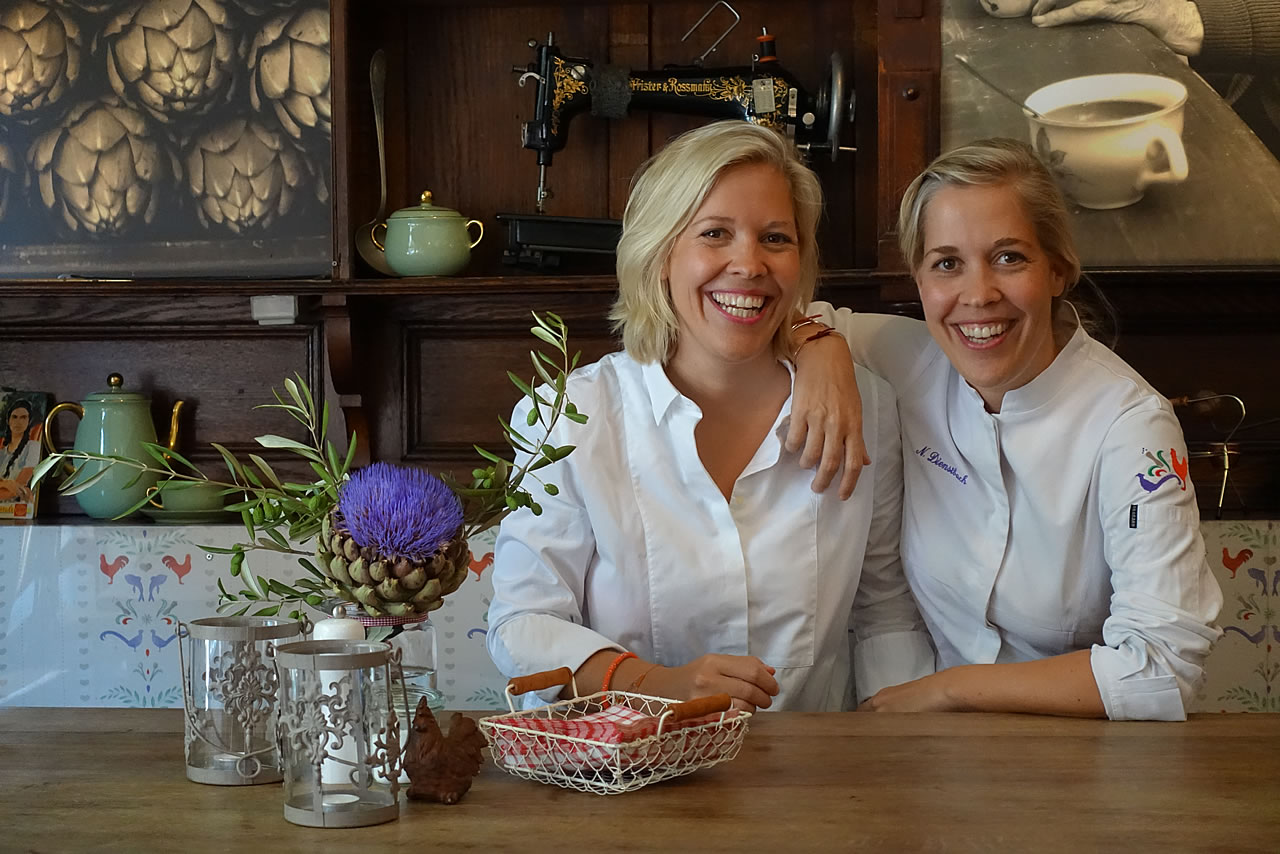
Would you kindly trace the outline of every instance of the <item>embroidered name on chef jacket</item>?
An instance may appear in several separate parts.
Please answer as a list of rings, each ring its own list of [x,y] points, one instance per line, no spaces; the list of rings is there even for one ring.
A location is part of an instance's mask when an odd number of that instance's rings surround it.
[[[961,474],[955,465],[947,463],[938,452],[931,449],[930,446],[925,445],[915,451],[916,454],[951,475],[961,484],[967,485],[968,477],[967,473]]]

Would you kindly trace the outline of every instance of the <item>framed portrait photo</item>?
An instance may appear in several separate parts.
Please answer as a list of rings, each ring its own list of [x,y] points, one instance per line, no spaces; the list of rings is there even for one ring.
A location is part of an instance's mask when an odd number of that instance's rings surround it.
[[[31,478],[42,455],[44,420],[51,404],[52,397],[49,393],[25,391],[0,386],[0,520],[27,520],[35,518],[38,488],[31,486]]]

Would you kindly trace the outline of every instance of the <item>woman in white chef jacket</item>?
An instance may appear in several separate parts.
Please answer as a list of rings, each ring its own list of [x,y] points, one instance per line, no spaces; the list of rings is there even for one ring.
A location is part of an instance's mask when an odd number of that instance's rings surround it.
[[[1208,569],[1182,431],[1168,402],[1120,358],[1088,335],[1065,296],[1081,275],[1065,205],[1051,176],[1024,143],[989,139],[943,154],[908,187],[899,212],[899,243],[919,288],[925,320],[852,313],[819,303],[809,308],[847,337],[855,361],[888,379],[897,394],[903,441],[905,491],[902,548],[905,571],[939,652],[939,673],[882,691],[862,705],[871,710],[983,710],[1162,720],[1182,720],[1219,630],[1214,623],[1222,603],[1221,591]],[[828,384],[848,363],[831,337],[810,350],[829,359],[825,374],[812,358],[796,381]]]
[[[739,708],[848,709],[856,699],[934,671],[934,653],[901,571],[897,548],[901,507],[901,458],[895,407],[887,383],[862,373],[866,441],[882,462],[864,472],[850,501],[810,491],[809,477],[781,447],[791,407],[790,317],[812,298],[818,268],[814,239],[822,204],[820,185],[779,134],[744,122],[721,122],[683,134],[640,169],[626,209],[617,261],[619,295],[613,314],[626,348],[572,373],[566,391],[588,423],[558,425],[550,441],[577,446],[570,456],[537,472],[558,491],[538,497],[540,516],[524,508],[505,518],[496,540],[487,643],[501,672],[512,677],[568,665],[584,695],[605,686],[682,699],[725,692]],[[528,706],[550,701],[560,688],[525,696]],[[523,423],[528,402],[517,406],[512,423]]]

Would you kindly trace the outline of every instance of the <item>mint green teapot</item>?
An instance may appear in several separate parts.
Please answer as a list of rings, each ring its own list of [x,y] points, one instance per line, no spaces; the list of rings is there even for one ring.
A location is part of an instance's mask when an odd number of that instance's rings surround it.
[[[462,271],[470,260],[470,251],[483,239],[484,225],[477,220],[466,220],[457,211],[434,205],[431,191],[423,191],[420,206],[400,209],[392,213],[381,227],[385,229],[384,241],[377,238],[379,225],[375,225],[370,236],[375,246],[384,253],[387,264],[399,276],[416,276],[454,275]],[[469,230],[472,225],[478,228],[478,235],[472,241]]]
[[[113,372],[108,378],[109,390],[87,395],[80,403],[58,403],[46,416],[43,435],[45,444],[51,453],[58,453],[51,440],[51,426],[56,415],[63,411],[75,412],[80,418],[72,450],[99,454],[125,456],[144,461],[152,459],[143,446],[144,442],[157,443],[157,436],[150,412],[150,399],[140,393],[123,391],[123,376]],[[118,466],[74,496],[86,514],[94,518],[105,519],[117,516],[143,501],[158,479],[155,475],[145,474],[135,480],[137,470]],[[176,448],[179,414],[185,402],[178,400],[172,407],[168,448]],[[77,476],[77,482],[84,482],[102,470],[104,463],[86,462]],[[72,473],[77,467],[68,462],[66,468]]]

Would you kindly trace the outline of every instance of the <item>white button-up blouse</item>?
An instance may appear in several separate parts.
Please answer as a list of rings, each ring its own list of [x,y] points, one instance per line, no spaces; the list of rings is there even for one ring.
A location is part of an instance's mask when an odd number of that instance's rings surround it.
[[[902,551],[906,574],[938,649],[940,668],[962,664],[1023,661],[1090,648],[1092,670],[1109,718],[1179,720],[1203,675],[1203,662],[1221,631],[1213,624],[1224,600],[1208,567],[1183,434],[1168,402],[1119,357],[1078,329],[1051,365],[1031,382],[1005,394],[999,414],[988,413],[979,394],[957,373],[922,322],[902,317],[860,314],[818,303],[810,309],[846,335],[856,360],[890,381],[897,395],[903,438],[905,494]]]
[[[588,424],[558,423],[551,442],[577,446],[570,456],[536,473],[559,488],[555,497],[531,487],[544,512],[518,511],[504,519],[496,541],[487,643],[492,658],[504,675],[515,676],[566,666],[574,670],[599,649],[624,649],[665,666],[680,666],[706,653],[754,655],[775,668],[780,690],[772,709],[840,710],[852,704],[851,669],[859,701],[884,687],[934,672],[934,653],[903,575],[897,549],[901,509],[901,459],[895,406],[887,384],[864,371],[858,377],[864,393],[864,432],[877,462],[865,471],[849,501],[809,490],[811,477],[783,447],[791,403],[788,397],[772,429],[738,479],[727,501],[701,463],[693,434],[702,412],[673,386],[659,363],[643,365],[618,352],[571,374],[566,391]],[[529,706],[552,700],[558,688],[525,697]],[[517,406],[511,423],[523,425],[528,399]],[[600,690],[598,685],[579,685],[582,695]]]

